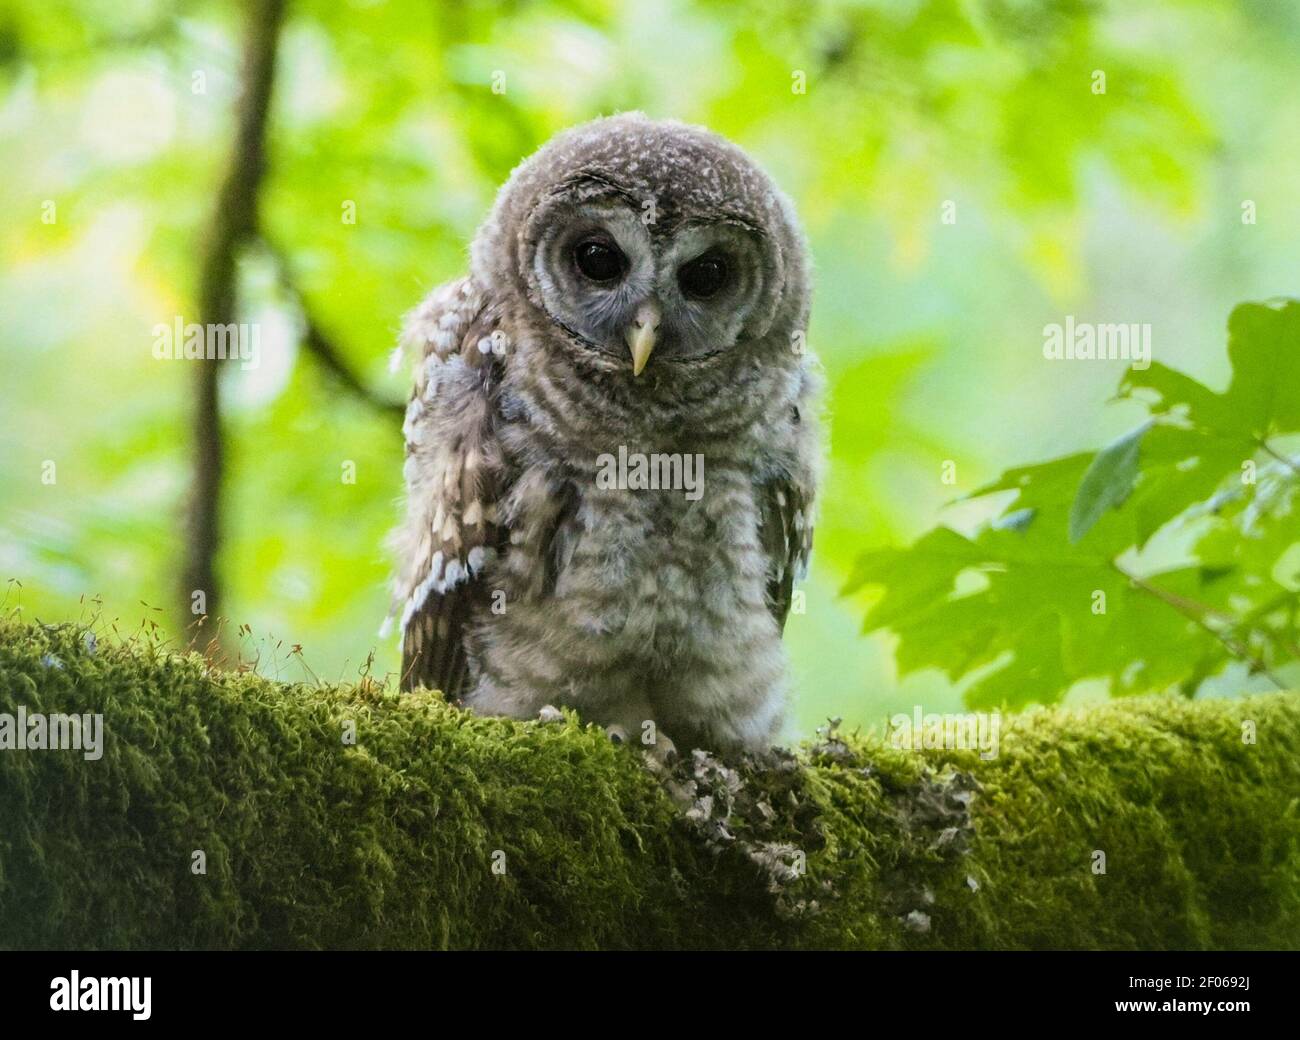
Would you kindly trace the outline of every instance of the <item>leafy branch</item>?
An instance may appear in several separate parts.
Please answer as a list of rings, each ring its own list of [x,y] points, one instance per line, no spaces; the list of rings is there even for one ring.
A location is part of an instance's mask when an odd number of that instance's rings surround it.
[[[937,666],[955,681],[980,673],[966,693],[973,705],[1021,704],[1032,695],[1050,702],[1084,679],[1104,679],[1115,693],[1153,692],[1175,687],[1190,695],[1234,659],[1283,688],[1285,670],[1300,665],[1300,466],[1278,446],[1280,439],[1300,434],[1300,300],[1238,306],[1229,320],[1230,386],[1221,394],[1160,363],[1125,374],[1119,397],[1145,402],[1151,417],[1104,449],[1009,471],[969,497],[1008,496],[993,521],[969,538],[941,526],[906,549],[878,549],[861,557],[843,591],[879,590],[865,620],[866,631],[889,629],[898,636],[897,659],[902,672]]]

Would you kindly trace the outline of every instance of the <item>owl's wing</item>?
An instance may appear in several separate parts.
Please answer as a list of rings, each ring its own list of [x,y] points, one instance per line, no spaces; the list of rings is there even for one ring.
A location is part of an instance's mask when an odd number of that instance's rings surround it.
[[[441,690],[451,700],[463,695],[469,674],[463,627],[476,604],[488,595],[479,573],[503,545],[507,534],[497,522],[500,497],[504,492],[503,461],[495,430],[495,395],[507,342],[494,301],[466,278],[439,288],[408,316],[395,360],[414,354],[415,378],[404,424],[407,516],[394,541],[403,569],[396,583],[393,616],[399,616],[402,639],[401,689],[424,687]]]
[[[794,580],[806,576],[812,548],[813,528],[811,509],[813,495],[811,485],[791,479],[778,479],[765,484],[760,488],[760,539],[768,564],[767,601],[772,613],[782,631],[791,606]]]

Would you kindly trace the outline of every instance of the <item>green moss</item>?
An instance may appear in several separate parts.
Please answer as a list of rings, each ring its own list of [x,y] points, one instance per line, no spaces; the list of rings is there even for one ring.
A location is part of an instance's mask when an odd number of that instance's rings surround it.
[[[70,751],[0,751],[0,945],[19,948],[436,947],[1105,947],[1109,948],[1300,947],[1300,697],[1279,694],[1232,701],[1131,700],[1077,712],[1036,712],[1007,721],[997,758],[983,762],[975,752],[902,752],[870,742],[829,740],[793,759],[726,764],[689,758],[669,777],[647,771],[638,755],[571,717],[553,725],[475,718],[427,694],[275,683],[253,676],[210,672],[199,658],[106,639],[93,649],[74,626],[50,629],[0,621],[0,712],[90,712],[104,715],[105,751],[97,762]],[[1242,720],[1255,722],[1258,743],[1242,743]],[[194,851],[206,853],[206,875],[190,871]],[[1106,874],[1092,873],[1096,850],[1106,853]]]

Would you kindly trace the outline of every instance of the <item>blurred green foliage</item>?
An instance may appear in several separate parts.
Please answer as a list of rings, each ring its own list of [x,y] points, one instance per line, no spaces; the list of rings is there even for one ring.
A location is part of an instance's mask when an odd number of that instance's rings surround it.
[[[993,510],[976,499],[945,507],[1016,460],[1089,450],[1135,424],[1143,410],[1131,401],[1103,411],[1122,362],[1046,363],[1041,328],[1060,319],[1151,322],[1157,360],[1212,385],[1226,378],[1221,320],[1235,302],[1294,292],[1300,119],[1300,17],[1293,6],[1253,0],[1125,4],[1088,0],[865,0],[824,2],[455,2],[302,0],[291,5],[282,41],[261,216],[270,241],[291,259],[304,303],[371,387],[398,399],[405,390],[384,364],[402,314],[432,286],[463,272],[467,242],[510,168],[560,127],[631,107],[709,125],[752,151],[794,198],[809,230],[819,280],[811,336],[829,374],[830,459],[806,610],[787,627],[797,678],[797,729],[806,733],[828,713],[862,723],[918,702],[935,711],[957,704],[964,688],[931,669],[900,679],[887,638],[858,636],[862,604],[836,593],[864,548],[908,540],[940,520],[969,532]],[[5,601],[45,620],[78,615],[90,595],[127,628],[174,598],[187,489],[190,371],[150,356],[152,325],[193,314],[200,243],[230,140],[238,91],[242,4],[2,0],[0,37],[0,578],[14,578]],[[224,378],[230,445],[222,573],[228,615],[251,628],[249,651],[297,644],[318,676],[351,678],[376,646],[380,668],[395,665],[394,647],[376,641],[389,563],[381,541],[396,516],[402,446],[391,418],[337,386],[298,348],[303,318],[256,251],[240,267],[248,319],[262,323],[262,366]],[[1255,688],[1243,669],[1209,689]],[[356,462],[356,484],[339,479],[344,460]],[[945,461],[955,463],[956,488],[939,478]],[[47,460],[57,463],[57,483],[41,481]]]

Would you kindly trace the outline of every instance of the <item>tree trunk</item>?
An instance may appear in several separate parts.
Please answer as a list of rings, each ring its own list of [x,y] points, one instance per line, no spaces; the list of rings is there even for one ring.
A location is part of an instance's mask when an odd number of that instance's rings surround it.
[[[238,112],[235,143],[216,198],[199,278],[198,314],[205,330],[238,321],[237,263],[240,249],[256,231],[258,195],[265,164],[264,139],[274,77],[277,44],[285,6],[283,0],[251,0],[244,51],[243,90]],[[208,358],[195,363],[195,389],[192,425],[193,475],[186,559],[179,593],[181,626],[198,642],[205,641],[193,626],[197,615],[217,616],[221,597],[216,562],[221,540],[221,501],[225,453],[220,404],[220,373],[225,361]]]

